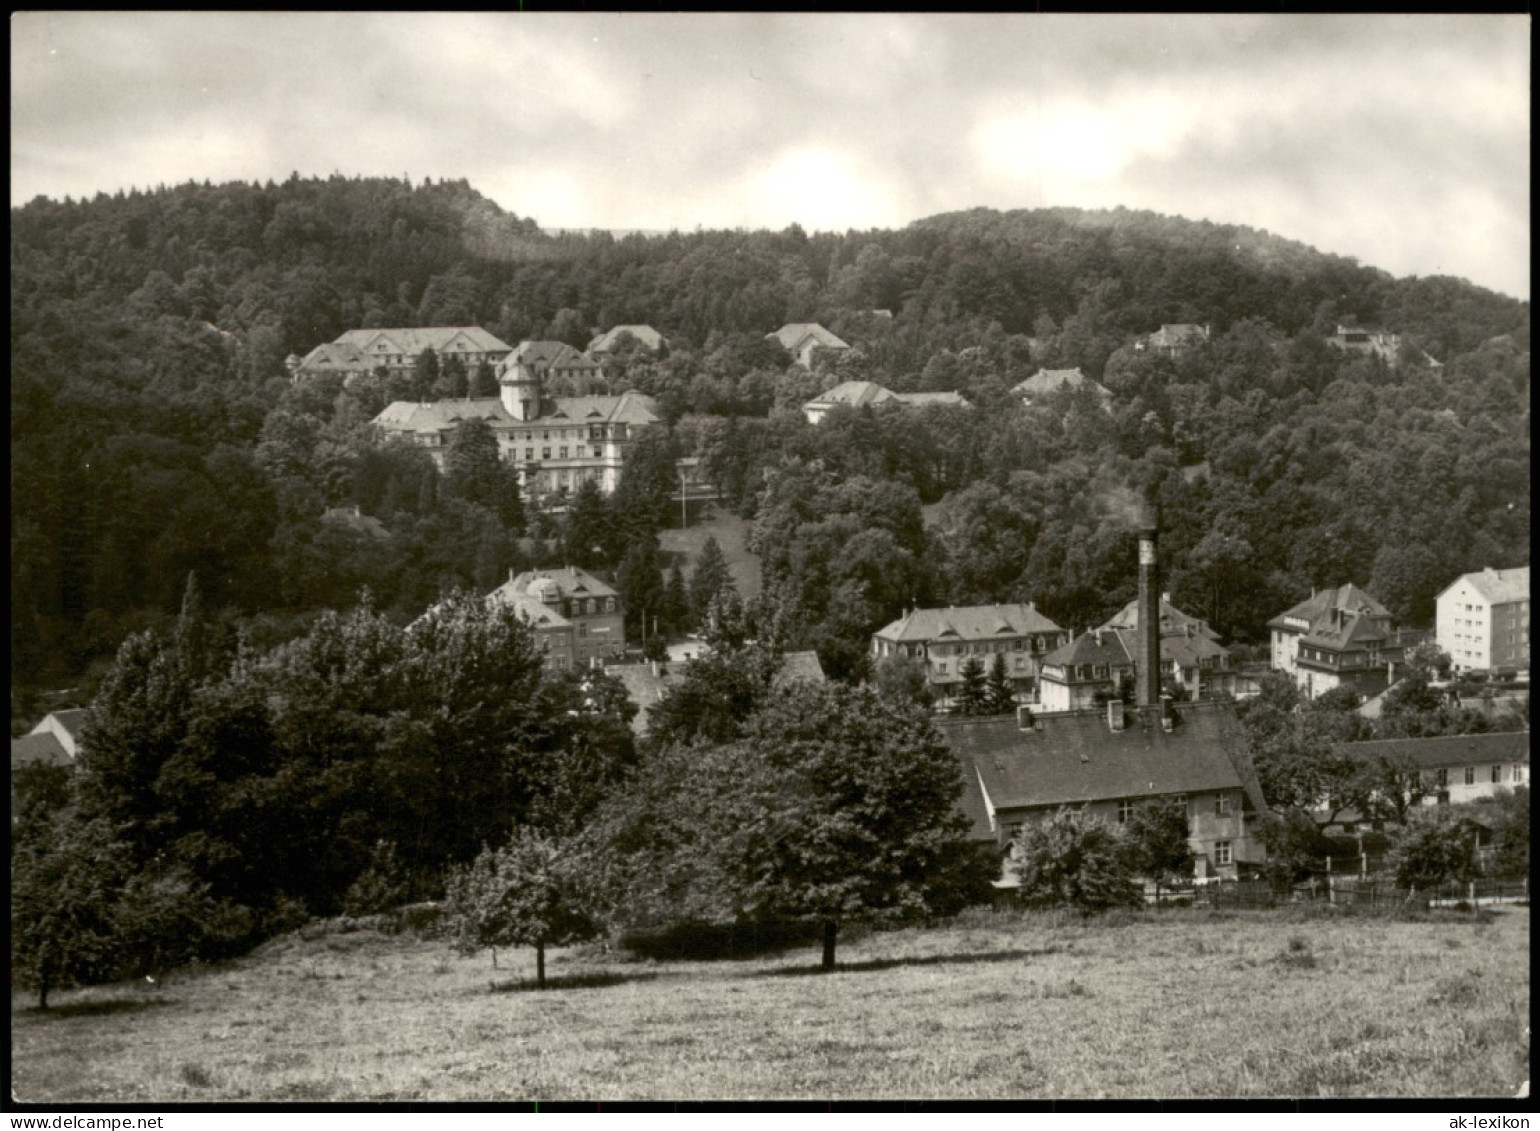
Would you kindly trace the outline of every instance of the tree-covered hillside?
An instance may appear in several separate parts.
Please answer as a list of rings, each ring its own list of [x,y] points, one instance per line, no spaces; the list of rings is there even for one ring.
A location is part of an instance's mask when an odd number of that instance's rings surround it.
[[[698,454],[728,503],[759,520],[768,592],[789,637],[819,647],[832,669],[859,675],[865,634],[914,601],[1032,600],[1067,627],[1080,628],[1115,608],[1132,590],[1127,501],[1151,493],[1166,509],[1168,578],[1178,598],[1227,633],[1257,640],[1265,621],[1315,584],[1365,583],[1402,616],[1426,621],[1433,595],[1456,572],[1527,562],[1529,541],[1529,306],[1453,279],[1394,278],[1255,230],[1127,211],[984,211],[931,217],[898,231],[547,235],[458,182],[292,178],[283,184],[189,185],[12,209],[12,688],[57,685],[106,660],[133,629],[173,615],[190,570],[227,627],[290,635],[319,608],[349,603],[368,584],[382,609],[413,616],[448,585],[486,586],[545,551],[521,537],[525,516],[477,488],[475,474],[440,476],[419,450],[377,443],[366,426],[387,400],[400,395],[439,395],[372,382],[290,384],[284,360],[357,326],[479,324],[508,342],[550,337],[580,346],[615,323],[651,323],[670,339],[664,356],[621,355],[603,373],[610,391],[633,387],[657,397],[672,428],[620,498],[630,516],[658,513],[672,455]],[[960,390],[977,409],[836,413],[815,429],[795,407],[840,380],[867,377],[895,390]],[[1114,392],[1112,413],[1070,395],[1023,408],[1008,390],[1041,367],[1078,367]],[[820,321],[857,348],[819,360],[811,374],[763,338],[786,321]],[[1334,352],[1322,339],[1354,319],[1400,332],[1408,348],[1404,365]],[[1177,321],[1211,328],[1209,345],[1173,360],[1134,350],[1135,337]],[[324,511],[358,503],[373,533],[322,519]],[[636,540],[616,538],[600,568],[617,568]],[[537,513],[527,531],[559,538],[565,531]],[[920,506],[943,503],[937,523],[920,522]]]

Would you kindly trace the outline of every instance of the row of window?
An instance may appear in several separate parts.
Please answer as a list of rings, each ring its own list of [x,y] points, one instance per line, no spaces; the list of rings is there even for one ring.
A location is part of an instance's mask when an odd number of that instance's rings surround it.
[[[553,448],[543,446],[540,450],[540,460],[551,460]],[[526,461],[531,462],[535,460],[535,448],[527,446],[524,450],[524,457]],[[561,447],[557,449],[558,454],[553,458],[564,459],[569,459],[569,447]],[[583,448],[572,448],[570,458],[584,458]],[[592,458],[597,459],[603,458],[602,448],[596,445],[592,450]]]
[[[1439,787],[1446,787],[1449,783],[1449,772],[1447,768],[1441,768],[1433,772],[1431,783]],[[1525,781],[1525,767],[1521,765],[1513,765],[1507,779],[1516,785]],[[1500,764],[1493,764],[1489,771],[1489,781],[1494,784],[1500,784],[1504,779],[1504,767]],[[1478,772],[1476,767],[1465,767],[1463,773],[1465,786],[1477,784]],[[1427,771],[1422,771],[1420,776],[1424,784],[1429,784],[1429,776]]]
[[[948,674],[948,664],[942,660],[935,663],[935,671],[937,675],[944,675]],[[1026,669],[1026,661],[1024,657],[1016,657],[1014,660],[1014,667],[1017,671]],[[964,665],[958,664],[958,670],[959,674],[963,671]]]
[[[1010,652],[1024,652],[1028,650],[1028,638],[1017,638],[1010,641],[1003,641],[929,645],[929,654],[934,657],[943,656],[987,655]],[[1047,651],[1050,644],[1042,637],[1030,638],[1030,650],[1035,653],[1041,653]],[[910,654],[919,655],[918,649],[924,646],[914,646],[917,650]]]

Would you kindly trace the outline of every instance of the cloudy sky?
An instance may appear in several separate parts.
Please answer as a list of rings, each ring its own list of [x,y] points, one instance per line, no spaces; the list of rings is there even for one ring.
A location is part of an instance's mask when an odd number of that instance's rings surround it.
[[[1517,297],[1529,298],[1529,18],[1524,16],[1072,16],[528,14],[412,15],[86,12],[12,14],[12,202],[196,180],[282,179],[292,172],[462,177],[505,208],[549,226],[636,229],[896,227],[938,212],[974,207],[1121,206],[1258,227],[1403,275],[1454,274]]]

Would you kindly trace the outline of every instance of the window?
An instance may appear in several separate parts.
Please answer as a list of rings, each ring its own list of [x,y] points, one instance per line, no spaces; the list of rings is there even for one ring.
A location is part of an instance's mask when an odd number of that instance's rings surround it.
[[[1521,765],[1515,765],[1513,768],[1512,781],[1519,784],[1525,780],[1525,768]]]
[[[1172,799],[1173,804],[1178,805],[1184,814],[1188,812],[1188,796],[1185,794],[1177,794]]]
[[[534,458],[534,449],[531,447],[525,447],[525,459],[531,462]]]
[[[1130,800],[1123,800],[1118,803],[1117,811],[1118,817],[1118,822],[1121,824],[1127,823],[1132,817],[1134,808],[1134,803]]]
[[[551,457],[551,448],[547,447],[543,447],[541,450],[541,458],[548,461]]]
[[[592,450],[594,459],[602,458],[602,449],[596,445]]]
[[[605,598],[605,612],[612,613],[615,611],[615,600],[613,597]]]
[[[587,603],[587,611],[588,615],[595,615],[598,611],[598,600],[590,598]]]
[[[1435,782],[1438,787],[1442,788],[1448,786],[1448,772],[1447,768],[1441,768],[1437,770]]]
[[[938,662],[937,669],[938,674],[945,675],[947,671],[947,666],[945,662]]]
[[[1475,785],[1476,772],[1474,767],[1467,767],[1465,770],[1465,785]]]
[[[559,449],[559,458],[564,459],[568,458],[568,448],[564,446]]]
[[[1222,866],[1229,865],[1233,862],[1232,847],[1232,841],[1216,841],[1214,845],[1214,853],[1215,863]]]
[[[578,636],[585,638],[588,636],[588,624],[581,622],[578,625]]]
[[[1229,812],[1229,796],[1226,794],[1218,794],[1215,799],[1215,816],[1226,816]]]
[[[1494,765],[1491,768],[1490,777],[1491,783],[1500,783],[1502,780],[1502,769],[1501,765]]]

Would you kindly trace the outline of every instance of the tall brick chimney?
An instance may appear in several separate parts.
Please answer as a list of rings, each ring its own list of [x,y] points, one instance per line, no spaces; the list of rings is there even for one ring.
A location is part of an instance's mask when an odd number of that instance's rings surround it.
[[[1158,513],[1153,504],[1148,504],[1141,516],[1139,534],[1138,644],[1137,667],[1137,703],[1139,707],[1157,706],[1161,703],[1160,666],[1160,582],[1157,555]]]

